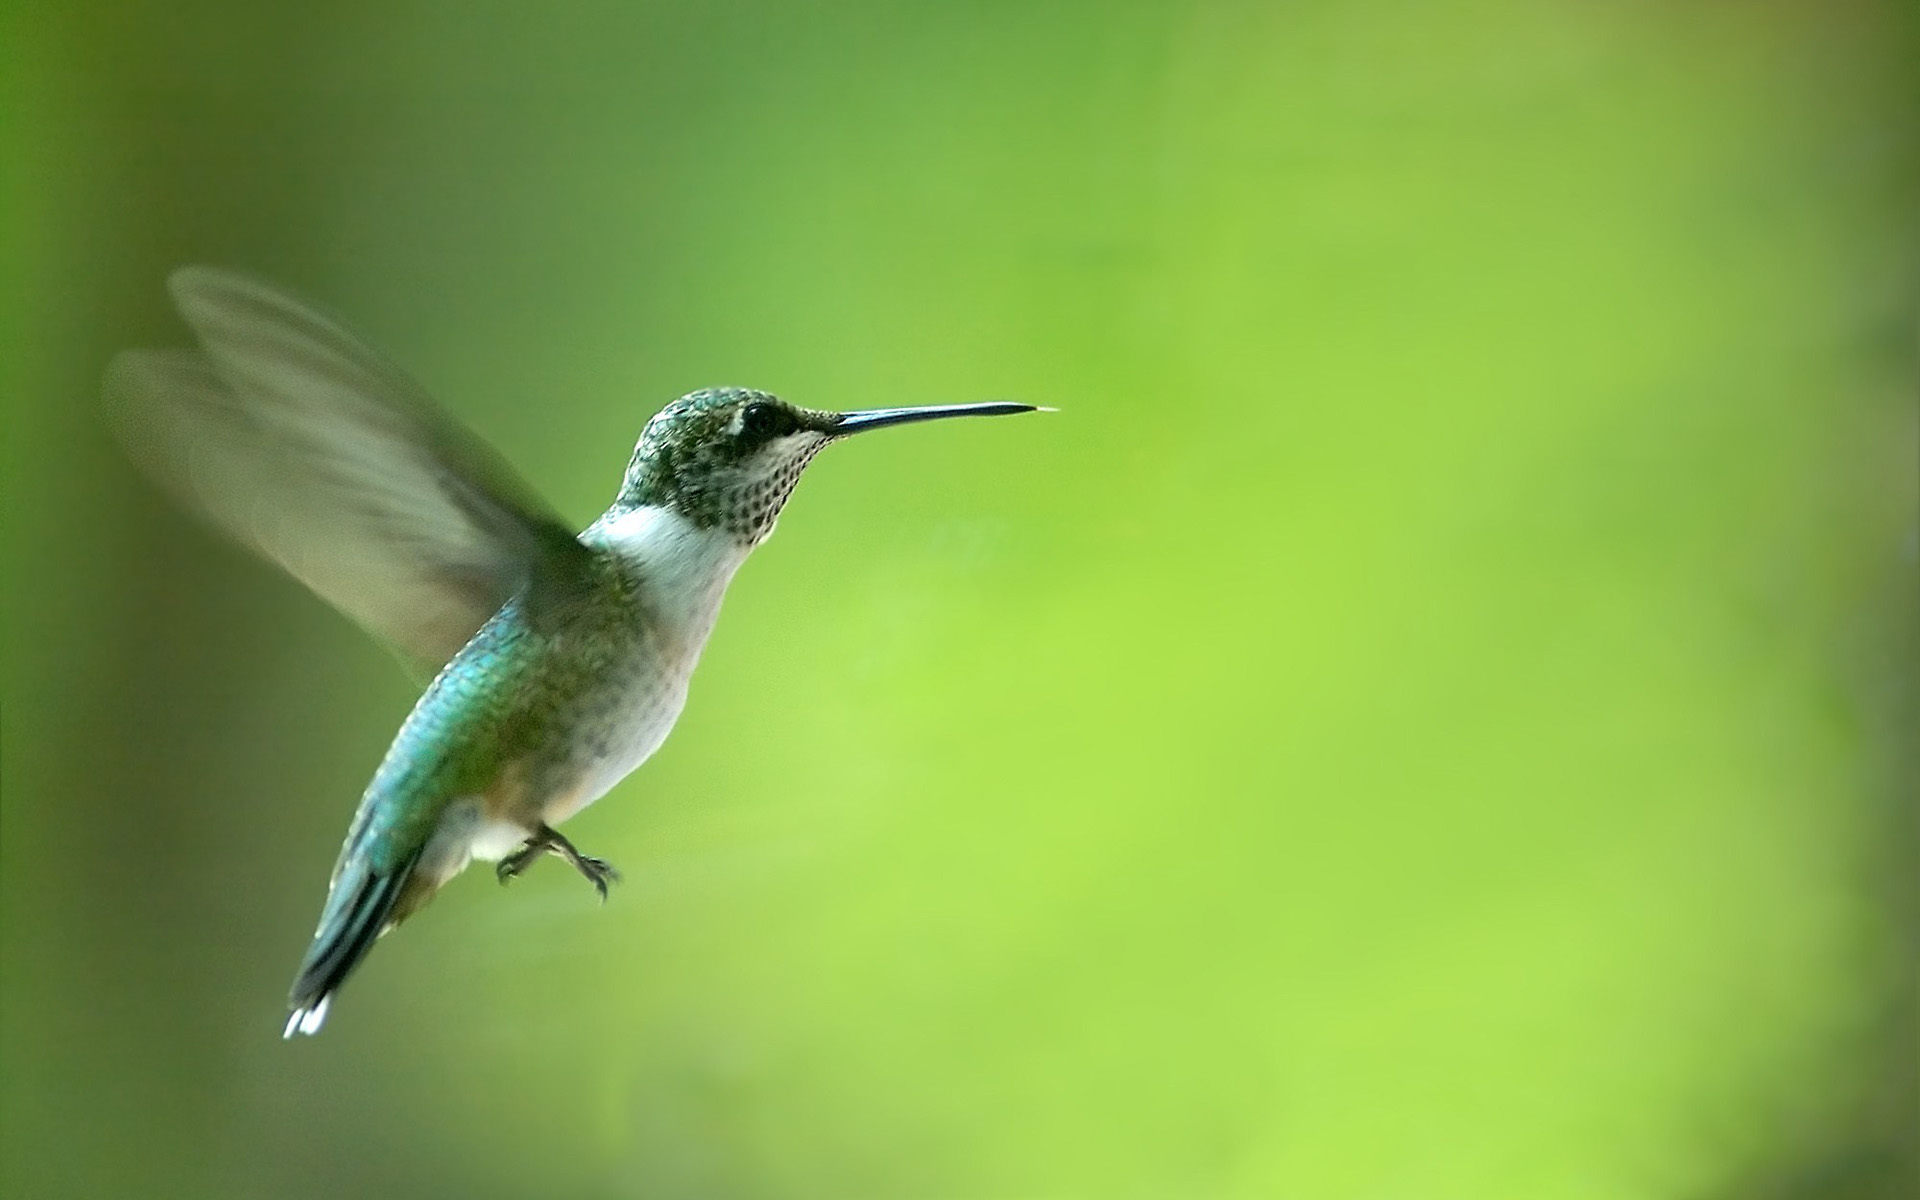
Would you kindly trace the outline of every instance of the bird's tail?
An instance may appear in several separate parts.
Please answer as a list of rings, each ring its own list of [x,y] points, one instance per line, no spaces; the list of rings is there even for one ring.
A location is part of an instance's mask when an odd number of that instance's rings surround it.
[[[320,923],[290,992],[292,1011],[282,1037],[290,1038],[297,1033],[312,1035],[321,1028],[332,997],[373,946],[379,935],[397,919],[396,909],[406,893],[419,858],[417,854],[390,872],[377,872],[364,862],[347,861],[331,890]]]

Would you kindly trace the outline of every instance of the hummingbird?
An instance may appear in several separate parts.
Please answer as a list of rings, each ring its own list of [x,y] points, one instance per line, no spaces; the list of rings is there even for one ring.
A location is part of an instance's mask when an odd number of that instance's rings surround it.
[[[339,323],[279,288],[228,270],[189,265],[169,276],[169,293],[199,348],[124,351],[111,361],[104,388],[120,441],[162,487],[289,573],[433,676],[365,789],[334,867],[317,929],[294,979],[284,1037],[318,1032],[334,997],[380,936],[415,912],[474,859],[491,863],[503,884],[546,854],[565,860],[605,898],[616,869],[576,848],[556,827],[607,792],[660,748],[684,707],[692,674],[734,573],[769,535],[804,469],[823,448],[859,433],[924,421],[1036,411],[1030,404],[995,402],[837,412],[803,408],[749,387],[709,387],[674,399],[645,423],[610,508],[577,534],[485,442],[443,412],[411,378]]]

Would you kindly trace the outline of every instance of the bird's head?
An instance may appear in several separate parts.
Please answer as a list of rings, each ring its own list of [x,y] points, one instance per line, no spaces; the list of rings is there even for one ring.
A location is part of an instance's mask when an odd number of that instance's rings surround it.
[[[806,465],[826,445],[859,432],[910,422],[961,416],[997,415],[1034,410],[1033,406],[1005,402],[837,412],[801,408],[767,393],[743,388],[712,388],[693,392],[672,402],[649,421],[638,442],[621,487],[616,507],[662,506],[672,508],[700,527],[723,529],[746,545],[756,544],[768,535]]]

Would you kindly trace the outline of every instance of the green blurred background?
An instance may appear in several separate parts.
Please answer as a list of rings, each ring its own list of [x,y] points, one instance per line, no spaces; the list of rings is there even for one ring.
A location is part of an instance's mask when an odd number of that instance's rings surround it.
[[[4,19],[5,656],[2,1192],[9,1197],[1238,1197],[1574,1200],[1913,1196],[1919,1072],[1914,981],[1916,14],[1905,4],[1252,3],[919,5],[360,3],[284,6],[188,2],[8,6]],[[583,524],[607,502],[643,419],[693,386],[740,382],[830,408],[1009,397],[1060,406],[1059,416],[901,431],[827,455],[735,587],[677,733],[655,760],[567,829],[628,874],[606,907],[555,864],[503,891],[473,871],[373,955],[316,1041],[281,1043],[282,1002],[350,812],[415,690],[377,645],[297,587],[167,507],[116,455],[98,421],[98,373],[117,347],[184,342],[161,280],[189,260],[249,268],[347,315]]]

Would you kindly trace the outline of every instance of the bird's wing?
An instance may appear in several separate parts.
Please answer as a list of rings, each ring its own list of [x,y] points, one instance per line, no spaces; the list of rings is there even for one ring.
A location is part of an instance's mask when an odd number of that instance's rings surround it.
[[[198,266],[179,269],[168,280],[175,303],[200,340],[201,350],[125,351],[110,366],[105,387],[118,433],[133,456],[158,482],[401,651],[437,669],[513,594],[542,575],[563,576],[573,558],[589,553],[568,528],[484,442],[440,411],[416,383],[341,326],[275,288],[229,272]]]

